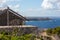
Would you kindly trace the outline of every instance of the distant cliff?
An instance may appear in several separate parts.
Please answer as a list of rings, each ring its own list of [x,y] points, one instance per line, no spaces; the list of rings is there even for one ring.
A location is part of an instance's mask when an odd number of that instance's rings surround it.
[[[25,18],[29,21],[34,21],[45,20],[51,20],[51,18],[47,17],[27,17]]]

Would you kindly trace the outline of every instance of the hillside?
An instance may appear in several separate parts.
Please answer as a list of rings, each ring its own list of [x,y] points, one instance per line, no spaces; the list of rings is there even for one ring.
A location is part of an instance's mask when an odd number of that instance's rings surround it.
[[[27,17],[25,18],[29,21],[34,21],[45,20],[51,20],[51,18],[47,17]]]

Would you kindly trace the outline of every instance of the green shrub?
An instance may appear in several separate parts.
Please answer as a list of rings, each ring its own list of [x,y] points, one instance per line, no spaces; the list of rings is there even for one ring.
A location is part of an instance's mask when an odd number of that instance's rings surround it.
[[[57,34],[58,35],[59,34],[60,36],[60,27],[56,27],[56,28],[49,29],[45,32],[48,34],[52,35],[53,34]]]

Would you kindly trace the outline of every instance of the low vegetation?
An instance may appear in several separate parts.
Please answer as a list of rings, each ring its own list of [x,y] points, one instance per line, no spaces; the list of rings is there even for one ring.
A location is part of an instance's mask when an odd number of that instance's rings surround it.
[[[35,37],[31,35],[33,34],[28,34],[20,36],[15,36],[11,35],[13,36],[9,35],[6,35],[0,34],[0,40],[34,40],[35,38]]]
[[[36,37],[36,35],[31,34],[33,33],[28,34],[24,34],[19,36],[17,34],[18,31],[17,30],[19,29],[15,28],[14,29],[12,32],[8,32],[4,31],[5,30],[0,31],[0,40],[35,40],[39,39],[40,40],[44,40],[43,37]],[[46,31],[47,34],[49,35],[53,35],[57,34],[60,38],[60,27],[55,27],[57,28],[50,28],[47,30]],[[51,40],[51,38],[50,37],[46,37],[44,38],[49,38]]]
[[[50,28],[45,32],[49,35],[55,35],[53,34],[60,36],[60,27],[55,27],[57,28]]]
[[[0,33],[0,40],[35,40],[36,36],[30,33],[31,34],[29,34],[17,35],[18,32],[18,28],[14,28],[12,32],[8,32],[4,30],[1,30]],[[21,32],[20,34],[22,34]]]

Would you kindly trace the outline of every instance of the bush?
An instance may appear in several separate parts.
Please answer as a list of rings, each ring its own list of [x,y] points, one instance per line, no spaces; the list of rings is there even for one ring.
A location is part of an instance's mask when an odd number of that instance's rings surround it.
[[[56,27],[56,28],[49,29],[45,32],[48,32],[46,33],[51,35],[54,34],[60,35],[60,27]]]
[[[20,36],[15,36],[11,35],[13,36],[9,35],[0,34],[0,40],[35,40],[35,36],[34,36],[31,34],[27,34]]]

